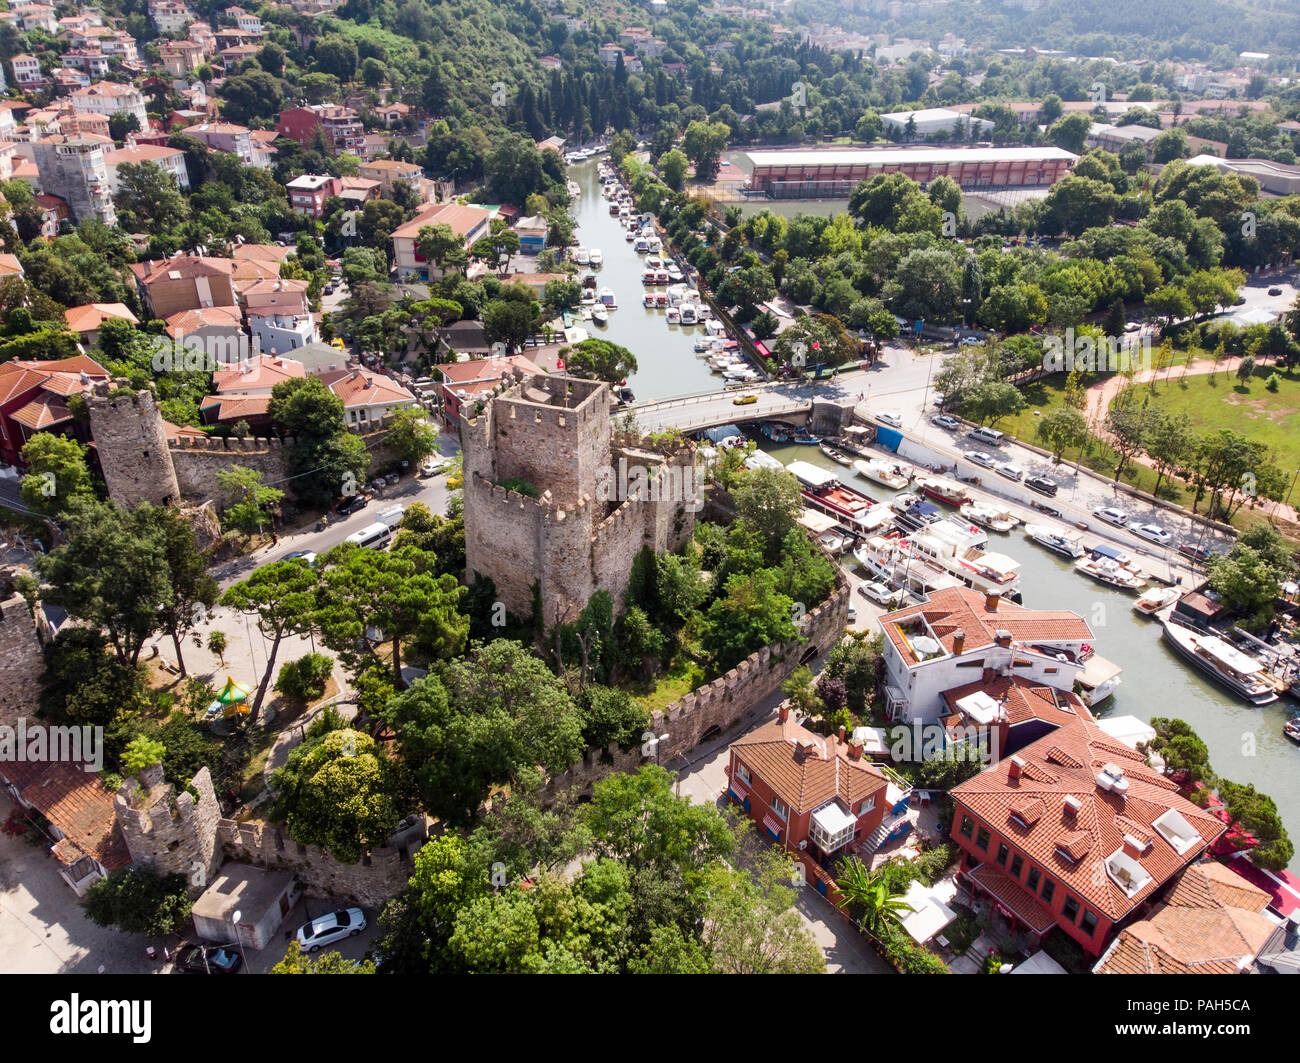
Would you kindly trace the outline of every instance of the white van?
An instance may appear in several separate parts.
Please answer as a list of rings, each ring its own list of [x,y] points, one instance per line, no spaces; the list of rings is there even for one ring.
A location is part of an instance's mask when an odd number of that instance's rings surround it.
[[[353,543],[364,548],[383,549],[391,541],[392,531],[390,526],[384,523],[376,522],[348,536],[344,542]]]
[[[968,437],[974,440],[992,445],[1000,445],[1003,441],[1004,437],[1004,433],[990,428],[981,426],[974,429],[968,433]]]
[[[391,529],[395,529],[401,522],[405,507],[401,504],[396,504],[379,512],[376,518],[376,522],[384,524]]]

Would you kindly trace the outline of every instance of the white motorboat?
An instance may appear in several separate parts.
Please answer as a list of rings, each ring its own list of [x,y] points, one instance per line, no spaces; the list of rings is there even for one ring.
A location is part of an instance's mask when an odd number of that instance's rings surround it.
[[[1147,585],[1147,579],[1111,558],[1094,554],[1087,557],[1081,557],[1075,561],[1075,570],[1100,582],[1123,590],[1134,591],[1140,590]]]
[[[683,302],[680,308],[680,323],[684,326],[697,324],[697,316],[695,304]]]
[[[910,482],[903,466],[896,462],[891,462],[876,458],[866,460],[854,460],[853,467],[858,474],[872,481],[895,490],[905,489]]]
[[[584,306],[590,306],[596,304],[596,293],[594,289],[588,288],[584,288],[583,292],[580,298],[580,304]]]
[[[575,264],[585,266],[590,264],[590,253],[588,249],[583,247],[578,247],[573,252],[573,260]]]
[[[721,322],[715,318],[710,318],[705,323],[706,330],[709,335],[721,337],[725,334],[725,328]]]
[[[681,270],[675,265],[670,265],[668,268],[669,278],[671,282],[676,283],[684,280],[684,276]]]
[[[601,250],[597,248],[591,248],[589,254],[589,261],[591,266],[596,267],[603,264],[603,254]]]
[[[1020,522],[1019,518],[1008,511],[993,505],[979,502],[971,502],[958,508],[961,516],[973,523],[996,532],[1011,532]]]
[[[1058,554],[1073,559],[1081,558],[1085,552],[1077,534],[1068,532],[1058,531],[1050,526],[1034,524],[1026,524],[1024,530],[1026,535],[1042,546]]]
[[[1162,620],[1164,637],[1179,655],[1236,695],[1257,706],[1270,704],[1278,699],[1278,694],[1260,661],[1217,636],[1200,632],[1168,619]]]
[[[680,324],[681,320],[681,312],[679,307],[675,306],[670,306],[667,311],[667,320],[670,325]]]
[[[1141,595],[1133,604],[1133,610],[1144,616],[1154,616],[1164,609],[1178,601],[1182,594],[1181,590],[1171,587],[1154,587]]]
[[[615,294],[612,289],[608,287],[602,287],[599,292],[598,301],[607,309],[617,309]]]
[[[591,313],[592,320],[598,325],[606,325],[609,319],[607,310],[603,307],[594,307]]]
[[[711,350],[711,341],[706,337],[700,337],[695,340],[693,347],[695,353],[703,353]]]

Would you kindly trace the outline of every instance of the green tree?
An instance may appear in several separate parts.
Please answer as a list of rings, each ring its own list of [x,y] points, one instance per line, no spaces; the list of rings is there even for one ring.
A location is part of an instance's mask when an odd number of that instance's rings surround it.
[[[284,816],[288,833],[301,844],[321,846],[343,863],[354,864],[360,861],[366,848],[382,847],[402,816],[398,798],[402,790],[395,765],[379,751],[370,735],[346,728],[329,732],[316,740],[303,742],[291,752],[285,765],[273,772],[270,781],[275,793],[275,810]]]
[[[36,559],[35,567],[43,581],[42,598],[66,609],[70,615],[107,634],[120,660],[135,666],[145,641],[163,628],[162,610],[171,600],[167,546],[153,507],[146,503],[128,513],[110,502],[83,503],[68,514],[65,524],[66,542]]]
[[[207,618],[220,593],[217,581],[207,572],[208,556],[198,548],[194,525],[178,511],[167,506],[148,511],[159,530],[167,567],[167,575],[170,591],[160,608],[161,629],[171,637],[182,677],[188,676],[181,646],[190,633]]]
[[[719,672],[725,672],[762,647],[794,639],[798,633],[793,617],[795,602],[777,590],[776,577],[770,570],[760,570],[749,575],[735,574],[726,581],[723,595],[709,607],[700,643],[712,657]]]
[[[1037,438],[1049,448],[1054,463],[1059,463],[1063,452],[1067,449],[1082,445],[1087,437],[1088,428],[1086,419],[1081,412],[1067,405],[1051,410],[1039,420],[1036,429]]]
[[[255,570],[249,577],[226,590],[220,601],[222,605],[253,617],[260,634],[271,642],[266,665],[251,707],[251,718],[256,720],[272,678],[277,654],[284,637],[306,631],[311,624],[314,611],[317,575],[306,566],[289,561],[279,561]]]
[[[682,189],[689,164],[687,156],[679,149],[673,148],[660,157],[658,167],[665,184],[674,191],[678,191]]]
[[[911,910],[901,895],[895,893],[888,878],[882,868],[871,872],[857,855],[850,855],[841,861],[836,882],[841,895],[840,906],[847,908],[869,934],[878,938],[887,933],[890,928],[900,925],[901,913]]]
[[[716,179],[720,166],[722,153],[726,148],[731,131],[728,126],[720,122],[691,121],[687,126],[682,143],[682,152],[694,164],[697,180],[708,183]]]
[[[423,409],[417,406],[401,408],[395,412],[385,438],[386,445],[397,459],[408,462],[413,466],[439,451],[438,439],[439,431]]]
[[[309,975],[330,974],[376,974],[375,963],[367,958],[359,961],[347,959],[338,950],[331,950],[318,957],[304,956],[297,941],[292,939],[284,958],[271,969],[271,974],[305,974]]]
[[[368,631],[375,628],[391,646],[391,665],[394,687],[402,689],[402,646],[415,642],[436,658],[453,657],[462,651],[468,632],[469,619],[458,611],[460,592],[456,577],[431,573],[426,556],[413,546],[387,551],[371,550],[345,543],[326,554],[318,592],[318,608],[313,621],[320,627],[322,639],[356,673],[377,662]]]
[[[739,521],[759,538],[765,556],[771,561],[776,560],[781,546],[792,529],[802,508],[802,498],[797,480],[789,473],[783,470],[761,467],[750,471],[740,478],[733,491]]]
[[[536,304],[526,304],[515,300],[497,299],[487,304],[482,315],[484,338],[490,344],[500,342],[505,345],[508,355],[520,350],[536,328]]]
[[[1165,773],[1171,775],[1185,775],[1189,781],[1210,781],[1214,777],[1209,762],[1208,748],[1186,722],[1180,719],[1157,717],[1149,721],[1157,736],[1150,741],[1138,747],[1141,753],[1156,752],[1163,760]]]
[[[626,347],[598,338],[592,338],[581,342],[569,349],[566,358],[566,370],[576,375],[593,377],[612,385],[620,384],[637,371],[637,359]]]
[[[86,459],[86,449],[74,439],[44,432],[31,436],[21,450],[27,471],[22,480],[20,490],[24,505],[38,513],[48,516],[55,516],[83,501],[93,500],[94,486]]]
[[[192,906],[187,894],[187,879],[181,874],[161,875],[148,866],[116,869],[91,885],[81,903],[86,915],[98,926],[115,928],[125,933],[140,934],[156,937],[182,932],[189,917]]]
[[[217,472],[217,485],[230,501],[221,514],[228,525],[248,534],[272,524],[285,493],[281,490],[264,484],[261,472],[244,466],[234,465]]]
[[[173,175],[152,162],[123,163],[117,167],[118,190],[114,196],[119,224],[129,232],[144,232],[154,236],[163,236],[173,232],[186,221],[189,215],[189,204],[180,191]]]
[[[754,874],[722,866],[713,868],[708,875],[708,899],[702,936],[713,972],[721,974],[825,974],[826,965],[820,948],[794,906],[795,892],[791,885],[794,861],[787,853],[768,849],[758,855]]]

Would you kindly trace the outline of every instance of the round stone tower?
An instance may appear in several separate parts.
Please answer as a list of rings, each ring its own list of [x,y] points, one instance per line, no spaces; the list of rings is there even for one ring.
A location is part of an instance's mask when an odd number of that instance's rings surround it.
[[[110,397],[110,386],[104,382],[97,384],[87,403],[92,434],[100,466],[112,500],[127,508],[133,508],[143,502],[159,505],[177,505],[182,497],[167,441],[163,418],[150,392],[142,390],[134,394],[120,390]]]

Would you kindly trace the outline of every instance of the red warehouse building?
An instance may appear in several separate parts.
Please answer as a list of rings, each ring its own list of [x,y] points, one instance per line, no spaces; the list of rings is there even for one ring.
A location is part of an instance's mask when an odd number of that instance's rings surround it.
[[[1035,944],[1056,927],[1079,943],[1089,956],[1098,957],[1118,930],[1144,913],[1180,871],[1199,860],[1226,825],[1181,796],[1174,782],[1147,766],[1139,753],[1108,735],[1097,724],[1081,718],[1062,726],[953,789],[955,808],[950,837],[963,851],[958,883],[974,908],[991,908],[997,918],[994,929],[1001,933],[1026,934]]]
[[[825,868],[833,858],[863,847],[874,849],[908,820],[904,818],[911,792],[907,783],[863,758],[862,744],[814,734],[790,718],[786,707],[778,718],[730,745],[728,794],[773,841],[803,854]],[[824,891],[824,879],[817,878],[818,889]]]
[[[753,167],[748,186],[750,193],[764,193],[771,198],[819,198],[831,195],[848,195],[861,182],[882,174],[901,173],[923,184],[947,175],[964,189],[1050,186],[1067,175],[1079,156],[1055,147],[947,147],[937,148],[812,149],[748,152]]]

